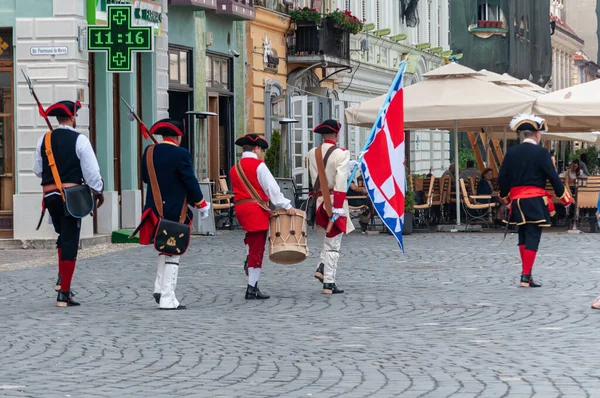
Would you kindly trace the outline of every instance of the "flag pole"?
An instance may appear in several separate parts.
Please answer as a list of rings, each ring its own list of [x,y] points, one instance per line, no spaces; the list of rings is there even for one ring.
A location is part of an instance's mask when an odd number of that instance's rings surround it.
[[[347,192],[350,188],[350,186],[356,175],[358,168],[362,161],[365,152],[371,143],[377,131],[378,131],[376,122],[375,124],[374,122],[371,132],[369,136],[365,142],[363,149],[357,158],[357,162],[354,166],[352,172],[350,173],[347,185]],[[406,68],[407,61],[405,60],[401,62],[399,70],[391,86],[389,87],[395,87],[399,81],[402,77]],[[384,104],[389,103],[391,99],[392,91],[394,91],[390,89],[387,94]],[[379,111],[378,115],[376,120],[380,120],[383,115],[384,111],[383,106]]]

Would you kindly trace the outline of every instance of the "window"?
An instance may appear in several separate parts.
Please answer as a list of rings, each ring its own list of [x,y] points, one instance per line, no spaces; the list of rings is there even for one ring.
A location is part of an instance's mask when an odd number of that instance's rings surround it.
[[[207,55],[206,74],[206,84],[207,88],[211,88],[231,91],[231,61],[229,58]]]
[[[477,14],[478,16],[478,20],[491,21],[497,21],[502,19],[502,12],[498,4],[497,0],[478,0],[478,10]]]
[[[170,85],[193,86],[190,77],[192,74],[191,69],[191,64],[189,61],[191,58],[191,50],[180,48],[170,47],[168,52],[169,60],[169,81]]]

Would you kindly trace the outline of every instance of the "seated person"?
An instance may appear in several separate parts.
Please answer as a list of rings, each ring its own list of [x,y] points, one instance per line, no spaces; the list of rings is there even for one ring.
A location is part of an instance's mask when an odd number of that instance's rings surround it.
[[[366,187],[358,185],[358,178],[360,174],[360,168],[356,174],[354,180],[350,183],[350,188],[347,193],[348,205],[352,207],[357,207],[366,206],[366,207],[359,217],[359,222],[362,232],[366,232],[367,229],[372,218],[373,210],[371,202],[368,196]],[[349,177],[357,162],[352,159],[349,163]],[[362,197],[358,198],[353,199],[353,197]]]
[[[581,180],[589,178],[582,171],[580,167],[580,162],[576,159],[572,161],[572,162],[568,170],[560,174],[561,177],[568,177],[569,187],[572,194],[575,194],[577,189],[577,180]]]
[[[443,173],[442,177],[446,176],[450,176],[453,181],[455,178],[455,167],[454,163],[451,163],[449,166],[448,170],[447,170]]]
[[[490,199],[477,199],[477,202],[482,203],[498,203],[498,206],[496,207],[496,211],[495,224],[501,224],[504,217],[505,209],[504,205],[499,198],[499,191],[494,191],[494,187],[492,183],[493,172],[491,168],[485,168],[477,186],[477,195],[489,195],[493,197]]]
[[[460,173],[459,178],[466,179],[470,177],[480,178],[481,177],[481,173],[475,167],[475,162],[472,160],[468,160],[467,163],[467,168],[463,171]]]

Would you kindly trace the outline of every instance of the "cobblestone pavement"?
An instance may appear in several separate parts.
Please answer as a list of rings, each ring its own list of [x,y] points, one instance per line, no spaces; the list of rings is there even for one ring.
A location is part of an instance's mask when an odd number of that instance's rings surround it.
[[[596,342],[600,313],[589,308],[599,291],[598,235],[546,234],[534,273],[545,286],[540,289],[518,289],[519,270],[515,235],[501,245],[499,234],[417,234],[406,238],[407,255],[401,255],[389,235],[365,236],[356,233],[344,238],[338,280],[347,293],[337,296],[323,296],[313,275],[317,240],[311,235],[311,259],[301,265],[283,266],[266,262],[261,287],[272,296],[269,301],[244,301],[245,279],[241,265],[245,256],[239,231],[208,238],[194,239],[189,252],[182,260],[178,290],[180,300],[189,306],[187,311],[159,311],[152,298],[155,255],[151,249],[138,247],[80,261],[73,284],[82,307],[65,309],[55,308],[53,291],[56,266],[51,265],[0,272],[0,353],[0,396],[19,397],[383,397],[571,397],[600,396],[600,343]]]

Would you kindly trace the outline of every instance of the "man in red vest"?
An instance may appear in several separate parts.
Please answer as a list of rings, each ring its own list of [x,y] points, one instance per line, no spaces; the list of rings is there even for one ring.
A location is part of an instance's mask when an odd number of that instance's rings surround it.
[[[231,182],[234,195],[236,217],[246,234],[244,242],[248,247],[248,255],[246,261],[248,284],[245,296],[246,299],[267,299],[271,296],[261,293],[258,287],[266,241],[268,235],[270,212],[269,201],[277,207],[286,209],[288,215],[294,215],[295,211],[289,200],[285,198],[273,176],[264,162],[265,151],[268,147],[267,141],[255,134],[250,134],[236,140],[235,144],[243,148],[243,154],[239,166],[243,175],[238,174],[238,169],[237,165],[231,168],[230,173]],[[250,191],[254,191],[254,196]]]

